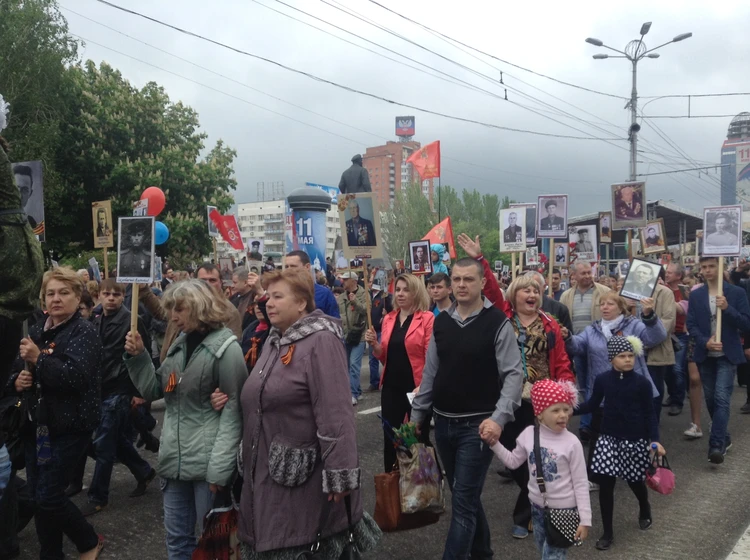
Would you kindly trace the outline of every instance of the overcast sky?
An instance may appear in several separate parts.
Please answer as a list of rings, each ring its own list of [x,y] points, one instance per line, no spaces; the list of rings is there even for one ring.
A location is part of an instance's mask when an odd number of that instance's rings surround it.
[[[116,66],[135,87],[153,80],[164,86],[173,101],[182,101],[197,110],[211,146],[220,137],[236,150],[237,202],[255,201],[257,183],[283,181],[287,194],[307,181],[336,186],[352,155],[394,138],[394,116],[416,115],[416,141],[442,140],[443,183],[531,202],[541,193],[569,193],[571,216],[609,209],[609,183],[629,179],[626,100],[594,94],[551,81],[463,48],[465,53],[425,30],[365,0],[338,0],[339,4],[437,54],[428,51],[337,10],[332,0],[283,0],[291,5],[417,61],[413,63],[272,0],[112,0],[117,4],[227,44],[362,91],[429,110],[506,127],[573,136],[615,139],[610,141],[553,138],[493,129],[405,108],[330,86],[108,7],[93,0],[61,0],[71,32],[88,40],[81,56]],[[658,50],[662,58],[642,61],[638,68],[639,96],[750,91],[747,56],[750,51],[750,1],[669,0],[604,3],[599,0],[504,2],[493,0],[414,0],[407,2],[380,0],[383,5],[467,44],[509,62],[590,89],[630,97],[631,69],[626,59],[592,60],[592,54],[605,51],[583,42],[592,36],[619,50],[636,37],[643,21],[654,22],[645,42],[651,48],[687,31],[694,37]],[[640,139],[639,174],[718,163],[730,117],[703,119],[663,119],[643,121]],[[708,177],[692,172],[647,177],[648,199],[670,199],[691,210],[719,203],[718,169]],[[692,99],[690,111],[693,115],[734,114],[750,109],[750,96]],[[646,115],[687,115],[687,99],[638,100]],[[380,54],[374,54],[277,13],[271,7]],[[128,35],[131,39],[76,15],[71,10]],[[383,55],[425,69],[424,73],[387,59]],[[660,132],[688,156],[689,160],[659,136]],[[190,61],[186,62],[147,46],[144,42]]]

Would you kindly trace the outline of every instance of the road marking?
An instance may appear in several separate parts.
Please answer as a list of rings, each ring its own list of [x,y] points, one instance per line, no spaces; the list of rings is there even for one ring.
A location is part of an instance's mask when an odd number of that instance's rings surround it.
[[[377,407],[376,407],[364,410],[358,412],[358,415],[367,415],[379,412],[381,411],[381,407],[379,406]]]
[[[740,537],[733,550],[726,559],[728,560],[735,560],[746,559],[750,558],[750,527],[748,527],[744,534]]]

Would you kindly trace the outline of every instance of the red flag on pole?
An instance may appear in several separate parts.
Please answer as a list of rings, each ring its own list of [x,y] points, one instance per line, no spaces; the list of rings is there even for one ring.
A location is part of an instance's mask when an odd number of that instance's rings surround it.
[[[236,250],[244,250],[245,246],[242,238],[240,232],[235,215],[221,215],[215,208],[209,213],[209,217],[218,229],[223,239]]]
[[[453,235],[451,219],[449,216],[432,228],[422,239],[425,240],[429,240],[431,244],[440,243],[438,244],[449,243],[449,253],[452,259],[456,258],[455,244]]]
[[[440,176],[440,141],[436,141],[427,145],[416,151],[407,159],[407,163],[411,163],[417,171],[423,180],[438,177]]]

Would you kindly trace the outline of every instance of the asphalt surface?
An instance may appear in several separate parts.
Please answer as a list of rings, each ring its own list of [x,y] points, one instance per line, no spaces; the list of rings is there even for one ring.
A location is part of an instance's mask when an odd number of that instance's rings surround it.
[[[686,441],[681,433],[689,426],[689,410],[687,406],[679,417],[668,417],[665,408],[662,415],[662,440],[676,475],[676,490],[672,496],[663,496],[650,491],[654,525],[648,532],[640,531],[637,524],[638,509],[636,500],[625,484],[619,481],[615,493],[615,546],[608,552],[597,551],[593,544],[602,533],[597,494],[592,494],[593,526],[588,539],[582,547],[571,549],[569,558],[622,560],[647,559],[725,560],[750,524],[750,490],[747,483],[750,470],[750,417],[738,413],[745,400],[745,390],[735,387],[730,427],[734,444],[723,465],[713,466],[707,462],[708,413],[703,409],[704,438],[693,441]],[[116,464],[110,491],[110,504],[100,513],[89,518],[95,528],[107,540],[101,559],[166,559],[161,498],[157,478],[143,497],[134,499],[127,497],[136,483],[125,467]],[[512,511],[517,494],[516,485],[494,473],[501,464],[495,460],[488,475],[483,494],[483,503],[492,529],[492,542],[496,559],[530,560],[539,558],[532,537],[522,540],[511,539]],[[450,520],[450,494],[447,498],[448,510],[437,524],[425,528],[399,533],[385,534],[377,549],[364,557],[370,560],[440,559]],[[357,408],[358,443],[366,510],[373,513],[375,501],[373,475],[382,471],[382,431],[374,408],[380,405],[379,393],[365,393]],[[22,559],[38,558],[38,546],[33,522],[21,534]],[[75,549],[66,538],[65,549],[70,558],[78,558]],[[750,554],[736,551],[730,556],[732,560],[750,559]],[[143,456],[155,466],[157,460],[154,454],[144,451]],[[73,499],[79,506],[86,502],[85,491]],[[90,481],[93,465],[89,460],[84,484]],[[367,386],[368,373],[366,365],[362,377],[363,387]],[[577,418],[570,427],[577,432]],[[160,421],[162,412],[156,412]]]

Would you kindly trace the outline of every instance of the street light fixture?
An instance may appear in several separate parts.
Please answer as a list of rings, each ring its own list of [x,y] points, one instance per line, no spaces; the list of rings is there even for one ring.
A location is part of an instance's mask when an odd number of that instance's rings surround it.
[[[672,40],[648,50],[642,38],[648,33],[652,24],[651,22],[644,22],[640,30],[640,38],[632,41],[621,51],[604,44],[601,40],[593,38],[584,39],[587,43],[614,51],[619,55],[609,55],[602,53],[594,54],[593,58],[597,60],[612,58],[626,58],[632,63],[632,84],[631,97],[627,107],[631,108],[631,125],[629,129],[630,151],[630,180],[636,180],[637,152],[637,137],[640,127],[637,123],[637,63],[644,58],[654,59],[659,58],[660,54],[652,52],[671,43],[682,41],[693,36],[691,32],[676,35]]]

